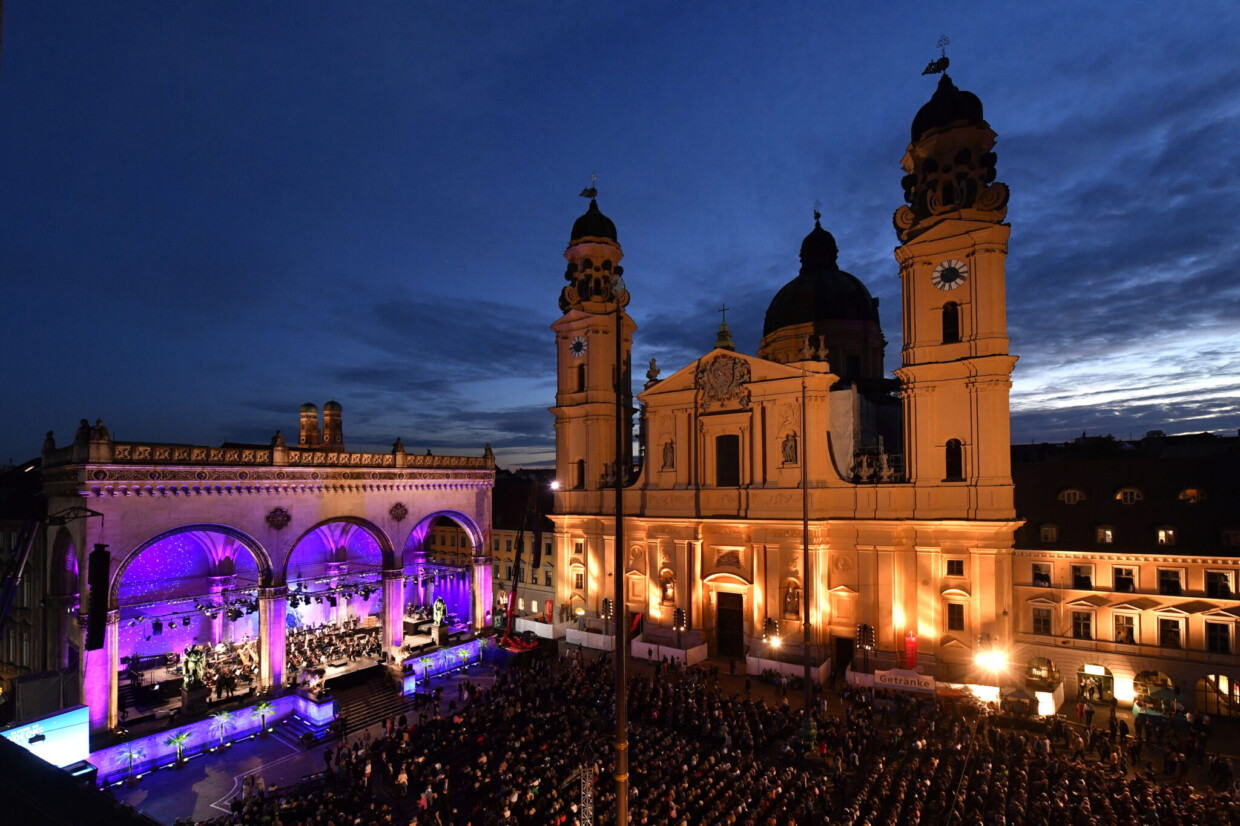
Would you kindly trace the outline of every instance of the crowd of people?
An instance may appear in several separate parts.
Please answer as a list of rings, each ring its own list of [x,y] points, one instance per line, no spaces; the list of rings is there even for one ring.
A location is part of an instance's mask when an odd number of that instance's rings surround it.
[[[327,623],[288,630],[286,637],[286,664],[290,682],[313,682],[311,675],[322,676],[321,672],[329,665],[353,662],[362,659],[379,659],[382,654],[382,644],[380,628],[363,628],[359,618],[355,617],[338,623]]]
[[[921,701],[902,694],[876,698],[868,690],[845,687],[831,706],[823,694],[812,710],[817,735],[812,750],[801,739],[802,714],[783,696],[773,703],[750,696],[749,688],[728,694],[714,672],[671,667],[632,677],[629,690],[630,811],[633,824],[733,826],[815,823],[884,824],[1073,824],[1240,824],[1240,794],[1234,794],[1235,765],[1205,753],[1203,731],[1125,733],[1117,726],[1087,727],[1057,719],[1048,725],[1004,719],[956,701]],[[606,657],[591,662],[572,658],[498,672],[492,685],[483,688],[458,679],[456,691],[416,716],[389,720],[376,738],[365,735],[327,747],[321,787],[253,792],[233,802],[234,814],[210,821],[210,826],[241,824],[470,824],[474,826],[578,826],[582,821],[582,770],[597,768],[590,785],[595,822],[615,820],[615,784],[611,776],[614,729],[611,661]],[[1188,783],[1189,764],[1199,762],[1203,779]]]

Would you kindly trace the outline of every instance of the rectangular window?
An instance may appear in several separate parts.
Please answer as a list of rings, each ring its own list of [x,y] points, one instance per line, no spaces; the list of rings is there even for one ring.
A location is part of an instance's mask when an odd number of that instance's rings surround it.
[[[1041,587],[1051,587],[1051,565],[1048,563],[1032,563],[1032,582],[1034,586]]]
[[[1043,524],[1040,529],[1040,535],[1042,543],[1056,543],[1058,540],[1058,529],[1057,525],[1051,524]]]
[[[1114,540],[1114,535],[1112,527],[1101,526],[1096,529],[1096,542],[1100,544],[1112,544]]]
[[[553,586],[553,572],[549,570],[545,572],[545,586]]]
[[[1135,593],[1136,589],[1136,584],[1135,569],[1132,567],[1115,567],[1113,570],[1113,589],[1118,592]]]
[[[531,612],[538,615],[539,609],[539,602],[536,600],[531,600]]]
[[[512,579],[512,574],[513,572],[511,563],[506,566],[506,574],[505,579],[510,580]]]
[[[1089,590],[1093,588],[1092,579],[1093,570],[1091,565],[1072,565],[1073,588],[1080,590]]]
[[[740,483],[740,437],[736,435],[724,435],[716,437],[716,487],[738,487]]]
[[[579,556],[584,555],[584,543],[581,541],[575,541],[575,554]]]
[[[1182,647],[1181,634],[1181,620],[1177,618],[1159,618],[1159,644],[1161,647],[1178,649]]]
[[[1077,639],[1088,640],[1093,639],[1092,630],[1092,622],[1093,616],[1091,612],[1079,611],[1072,612],[1073,632],[1073,637]]]
[[[1053,635],[1052,612],[1051,608],[1033,608],[1033,633],[1039,635],[1049,636]]]
[[[1206,592],[1209,597],[1229,599],[1233,598],[1233,591],[1231,583],[1231,574],[1228,572],[1214,571],[1206,571]]]
[[[1128,614],[1114,614],[1113,618],[1115,642],[1125,644],[1135,644],[1136,640],[1136,616]]]
[[[500,547],[500,540],[497,538],[493,538],[493,551],[499,551]]]
[[[1175,544],[1175,530],[1171,528],[1159,528],[1157,531],[1157,544],[1163,546],[1170,546]]]
[[[964,577],[964,560],[960,559],[948,559],[946,565],[946,575],[950,577]]]
[[[525,571],[524,566],[517,568],[518,582],[523,583],[526,581],[525,575]]]
[[[1231,654],[1230,633],[1231,629],[1229,624],[1222,623],[1206,622],[1207,651],[1211,653]]]
[[[965,628],[965,614],[964,610],[965,606],[961,603],[949,603],[947,606],[947,627],[949,631],[963,631]]]
[[[1158,573],[1159,579],[1159,593],[1163,595],[1178,596],[1182,594],[1181,577],[1181,571],[1178,569],[1159,569]]]
[[[575,575],[575,588],[578,590],[584,590],[585,587],[584,574],[583,572],[577,572]]]
[[[546,540],[544,546],[544,553],[549,557],[552,553],[553,549],[551,540]]]
[[[513,550],[513,538],[505,538],[505,551],[510,552]]]
[[[524,598],[518,598],[518,610],[523,611],[525,610],[525,602]]]

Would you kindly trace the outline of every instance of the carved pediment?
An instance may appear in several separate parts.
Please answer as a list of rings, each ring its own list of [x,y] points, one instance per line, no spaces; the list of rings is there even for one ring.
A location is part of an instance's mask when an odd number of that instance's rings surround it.
[[[748,385],[751,378],[750,364],[743,359],[734,356],[722,354],[699,363],[695,375],[695,386],[699,393],[699,407],[703,413],[733,403],[741,409],[748,409],[751,401],[751,394]]]

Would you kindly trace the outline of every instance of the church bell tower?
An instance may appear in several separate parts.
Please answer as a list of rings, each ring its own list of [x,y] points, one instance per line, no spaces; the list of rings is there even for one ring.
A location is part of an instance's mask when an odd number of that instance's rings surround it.
[[[902,365],[895,373],[902,383],[907,475],[917,488],[916,516],[930,518],[1008,519],[1014,516],[1010,462],[1009,390],[1016,357],[1009,354],[1006,324],[1005,263],[1010,225],[1005,223],[1008,186],[995,180],[995,135],[982,116],[982,103],[973,93],[959,90],[944,72],[930,101],[921,108],[912,124],[911,142],[903,159],[905,204],[895,212],[894,223],[901,245],[895,249],[902,285],[903,333]]]
[[[558,300],[563,316],[551,326],[556,335],[557,361],[557,395],[554,409],[556,434],[556,474],[560,487],[556,510],[583,513],[601,513],[605,497],[602,492],[616,472],[616,394],[628,389],[632,335],[637,327],[623,310],[629,300],[620,265],[623,256],[614,225],[598,208],[595,189],[589,188],[582,194],[591,199],[588,211],[575,222],[565,257],[568,262],[564,287]],[[630,416],[623,417],[623,445],[631,445]],[[632,459],[625,454],[620,467],[627,467]]]

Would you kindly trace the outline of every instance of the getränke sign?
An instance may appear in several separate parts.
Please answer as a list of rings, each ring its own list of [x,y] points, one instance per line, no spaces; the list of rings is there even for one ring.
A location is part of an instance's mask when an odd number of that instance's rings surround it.
[[[874,671],[874,684],[876,688],[881,687],[909,691],[928,692],[932,694],[935,690],[935,678],[914,671],[903,669],[893,669],[885,671],[879,670]]]

